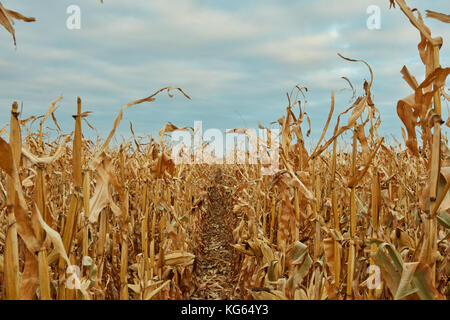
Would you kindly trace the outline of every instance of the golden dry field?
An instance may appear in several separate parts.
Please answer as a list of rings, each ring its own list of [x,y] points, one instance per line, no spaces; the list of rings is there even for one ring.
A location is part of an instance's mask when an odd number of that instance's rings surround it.
[[[403,78],[411,88],[411,95],[397,102],[397,114],[402,123],[403,141],[390,146],[378,132],[383,117],[371,92],[374,77],[370,64],[340,55],[349,64],[364,64],[371,78],[364,83],[362,96],[355,97],[346,110],[336,110],[334,93],[330,93],[329,116],[316,147],[308,150],[305,144],[311,125],[303,104],[304,88],[296,87],[288,96],[289,105],[277,121],[280,129],[279,146],[279,168],[274,175],[261,175],[261,164],[175,164],[166,137],[179,128],[169,123],[146,145],[134,137],[116,146],[111,142],[127,108],[146,108],[145,104],[157,104],[160,94],[175,95],[174,99],[189,99],[189,93],[174,87],[163,88],[146,98],[131,102],[121,108],[104,140],[91,141],[82,134],[87,126],[94,126],[80,97],[73,107],[73,130],[48,141],[44,123],[51,122],[59,128],[54,108],[62,97],[52,101],[47,111],[27,119],[21,117],[19,104],[15,101],[3,109],[0,127],[0,299],[22,299],[45,300],[55,299],[84,300],[260,299],[335,300],[449,299],[450,253],[450,151],[444,131],[450,121],[442,118],[442,103],[450,99],[444,85],[450,69],[440,65],[440,49],[445,39],[432,34],[420,12],[411,10],[403,0],[391,0],[392,10],[402,10],[405,21],[420,33],[421,40],[417,47],[424,69],[424,81],[419,83],[406,67],[398,66]],[[33,21],[0,5],[0,24],[14,36],[13,19]],[[426,17],[450,24],[449,15],[428,11]],[[30,130],[32,123],[39,123],[39,130]],[[340,138],[344,135],[351,138],[344,144]],[[330,121],[338,113],[337,122]]]

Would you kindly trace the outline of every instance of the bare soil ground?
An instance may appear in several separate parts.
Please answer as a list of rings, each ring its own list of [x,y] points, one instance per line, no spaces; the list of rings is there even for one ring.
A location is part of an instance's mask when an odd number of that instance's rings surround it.
[[[229,193],[223,186],[223,180],[222,171],[218,169],[215,175],[211,180],[211,184],[208,189],[208,209],[203,218],[201,224],[201,244],[197,254],[195,270],[197,287],[191,298],[195,300],[208,299],[231,299],[236,282],[236,278],[233,273],[234,268],[233,263],[235,256],[235,249],[231,246],[232,242],[232,232],[233,224],[232,209],[230,205],[230,197]]]

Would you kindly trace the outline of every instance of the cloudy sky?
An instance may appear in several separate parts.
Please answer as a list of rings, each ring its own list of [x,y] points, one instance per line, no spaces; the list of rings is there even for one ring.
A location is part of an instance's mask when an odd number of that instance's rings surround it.
[[[237,127],[256,128],[258,121],[267,125],[282,115],[287,104],[286,93],[296,85],[308,87],[307,111],[312,121],[312,137],[317,139],[326,120],[330,104],[331,90],[336,92],[336,111],[343,111],[347,106],[352,94],[342,76],[349,77],[360,94],[362,82],[370,77],[364,65],[343,61],[337,54],[366,60],[373,68],[375,76],[373,90],[374,100],[382,115],[382,133],[387,136],[392,133],[399,137],[401,124],[396,115],[396,101],[412,92],[398,72],[405,64],[420,82],[424,72],[417,51],[419,35],[399,9],[389,9],[388,0],[253,0],[237,1],[199,0],[105,0],[103,5],[93,0],[70,1],[62,0],[2,0],[5,7],[37,18],[35,23],[16,22],[17,49],[13,45],[12,38],[4,29],[0,29],[0,103],[6,111],[15,99],[24,103],[23,116],[44,114],[52,100],[63,94],[56,115],[65,132],[72,130],[77,95],[82,97],[84,110],[93,111],[90,120],[104,139],[121,106],[135,99],[146,97],[161,87],[174,86],[183,88],[193,99],[189,101],[179,94],[171,99],[164,95],[159,96],[156,102],[140,105],[127,110],[117,135],[129,136],[129,120],[133,122],[136,135],[155,134],[168,120],[179,126],[193,126],[195,120],[203,120],[203,127],[224,129]],[[444,36],[444,45],[441,51],[441,65],[450,66],[449,44],[450,36],[448,25],[426,18],[434,36]],[[407,3],[422,10],[428,9],[448,13],[450,8],[449,0],[411,1]],[[66,27],[67,7],[73,4],[81,7],[81,30],[70,30]],[[369,30],[366,26],[368,5],[378,5],[381,9],[381,30]],[[8,121],[8,111],[0,114],[0,127]],[[95,136],[96,132],[85,127],[85,133]]]

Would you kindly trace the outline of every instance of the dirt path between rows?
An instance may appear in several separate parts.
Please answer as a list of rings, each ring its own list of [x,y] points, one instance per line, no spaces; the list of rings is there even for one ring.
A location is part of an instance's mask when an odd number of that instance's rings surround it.
[[[223,178],[221,169],[219,168],[212,179],[211,184],[208,190],[207,202],[208,204],[207,211],[203,217],[200,229],[202,242],[197,253],[195,271],[197,289],[190,298],[194,300],[207,299],[231,299],[236,282],[236,278],[233,273],[233,265],[235,250],[232,246],[232,235],[233,221],[229,194],[223,186]]]

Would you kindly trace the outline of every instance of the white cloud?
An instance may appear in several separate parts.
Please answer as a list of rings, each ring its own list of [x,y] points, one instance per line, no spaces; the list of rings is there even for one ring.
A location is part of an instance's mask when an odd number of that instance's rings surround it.
[[[248,54],[257,55],[262,55],[282,62],[291,63],[315,63],[324,59],[325,59],[331,55],[330,47],[337,39],[336,33],[328,32],[319,34],[299,36],[279,41],[266,42],[245,50]]]
[[[167,0],[154,0],[151,5],[160,15],[160,21],[169,22],[173,27],[183,31],[187,34],[191,35],[200,39],[207,40],[235,39],[260,34],[261,30],[260,25],[249,22],[245,17],[240,14],[235,14],[222,10],[213,9],[199,5],[198,1],[186,0],[177,0],[171,1],[171,5],[168,6]]]
[[[148,45],[164,43],[176,45],[180,43],[193,45],[212,41],[216,42],[241,39],[261,34],[261,25],[250,21],[242,14],[236,14],[223,10],[214,9],[203,6],[197,1],[189,0],[171,0],[170,3],[166,0],[139,1],[139,17],[133,16],[121,15],[121,6],[116,6],[111,12],[115,17],[110,16],[100,17],[95,28],[90,33],[90,37],[98,38],[112,36],[123,39],[125,43],[138,42]]]

